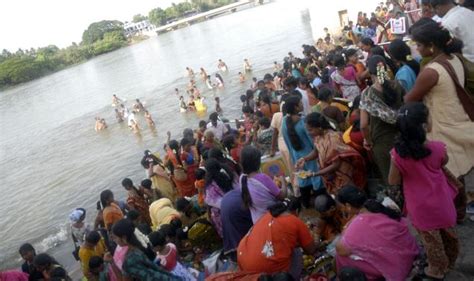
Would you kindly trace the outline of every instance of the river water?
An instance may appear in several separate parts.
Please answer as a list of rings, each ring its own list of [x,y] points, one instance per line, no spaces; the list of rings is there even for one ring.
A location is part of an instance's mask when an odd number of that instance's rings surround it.
[[[0,112],[2,121],[0,127],[0,173],[2,180],[0,203],[0,269],[18,265],[20,261],[17,249],[24,242],[31,242],[39,252],[48,251],[69,268],[73,263],[71,254],[72,247],[68,230],[68,215],[73,208],[83,207],[88,210],[87,220],[91,222],[95,216],[95,203],[103,189],[112,189],[120,199],[126,195],[120,184],[123,177],[131,177],[136,183],[144,179],[144,170],[139,165],[144,149],[161,150],[168,130],[177,138],[185,127],[197,127],[198,120],[208,117],[179,113],[177,97],[173,94],[175,86],[183,90],[187,82],[185,67],[190,66],[197,72],[202,65],[212,76],[217,69],[217,59],[222,58],[231,69],[224,77],[226,88],[216,92],[208,91],[200,81],[198,86],[207,98],[207,106],[214,108],[213,96],[220,96],[225,118],[239,117],[240,105],[239,96],[244,93],[250,82],[239,83],[237,74],[242,68],[244,58],[249,58],[254,68],[253,76],[261,77],[271,70],[273,61],[280,60],[290,51],[297,55],[301,55],[301,44],[313,42],[309,13],[303,8],[294,6],[291,1],[268,4],[211,20],[159,36],[140,43],[93,59],[87,62],[43,78],[0,93]],[[127,99],[129,107],[136,97],[145,102],[157,125],[157,132],[150,132],[142,118],[140,123],[144,129],[140,138],[132,134],[125,124],[117,124],[111,104],[111,94]],[[109,127],[105,132],[95,133],[94,128],[94,116],[101,116],[108,121]]]

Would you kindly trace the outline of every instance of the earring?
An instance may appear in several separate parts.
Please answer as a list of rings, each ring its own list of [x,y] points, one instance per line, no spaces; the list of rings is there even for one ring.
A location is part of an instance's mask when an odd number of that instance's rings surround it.
[[[430,47],[429,51],[430,49],[430,53],[433,53],[434,52],[433,47]]]

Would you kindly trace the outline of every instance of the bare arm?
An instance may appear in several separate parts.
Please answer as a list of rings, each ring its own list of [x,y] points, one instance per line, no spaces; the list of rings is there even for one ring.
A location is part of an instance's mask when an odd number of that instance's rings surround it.
[[[421,101],[426,94],[438,83],[439,76],[437,72],[430,68],[425,68],[418,76],[416,80],[415,84],[412,90],[404,96],[405,103],[419,101]]]
[[[389,185],[400,185],[402,182],[402,178],[400,172],[396,166],[393,159],[392,159],[389,173],[388,180]]]
[[[279,135],[278,129],[274,128],[273,130],[272,141],[271,148],[271,152],[270,156],[274,156],[276,151],[277,151],[278,137],[278,133]]]
[[[341,165],[342,161],[338,158],[330,165],[322,169],[315,173],[314,172],[314,176],[320,176],[326,174],[331,173],[337,170]]]
[[[295,165],[297,169],[301,169],[305,163],[316,159],[318,158],[318,152],[316,148],[314,148],[311,153],[302,158],[298,159],[296,165]]]

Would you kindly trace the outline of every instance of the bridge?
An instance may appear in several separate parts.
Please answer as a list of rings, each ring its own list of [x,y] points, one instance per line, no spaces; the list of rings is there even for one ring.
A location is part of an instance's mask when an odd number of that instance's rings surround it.
[[[189,25],[201,19],[208,19],[218,15],[226,13],[235,9],[242,6],[252,4],[259,1],[255,0],[241,0],[241,1],[234,3],[218,8],[209,11],[185,18],[176,21],[163,26],[157,27],[154,31],[158,34],[164,33],[175,29],[182,25]]]

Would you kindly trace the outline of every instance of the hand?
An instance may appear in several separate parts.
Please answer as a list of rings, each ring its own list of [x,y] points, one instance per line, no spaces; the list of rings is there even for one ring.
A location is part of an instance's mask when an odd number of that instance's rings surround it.
[[[363,145],[366,150],[371,150],[373,146],[373,144],[365,139],[364,140]]]
[[[298,159],[296,163],[295,168],[298,170],[303,168],[305,163],[306,162],[304,158],[299,158],[301,159]]]
[[[110,252],[107,252],[105,253],[103,258],[104,262],[111,262],[113,261],[113,257]]]

